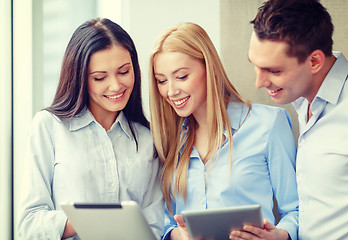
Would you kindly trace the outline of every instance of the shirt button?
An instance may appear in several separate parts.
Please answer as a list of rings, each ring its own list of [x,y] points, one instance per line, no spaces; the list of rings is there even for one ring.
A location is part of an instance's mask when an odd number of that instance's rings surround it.
[[[121,137],[121,134],[118,134],[119,137]]]
[[[113,183],[110,185],[113,190],[114,190],[116,186],[115,183]]]

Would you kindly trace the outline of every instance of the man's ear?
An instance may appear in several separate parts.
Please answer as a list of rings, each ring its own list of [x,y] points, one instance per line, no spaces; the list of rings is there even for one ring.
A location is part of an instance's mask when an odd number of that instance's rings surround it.
[[[326,57],[324,53],[320,50],[315,50],[309,55],[308,60],[309,60],[311,65],[310,65],[312,73],[313,74],[317,73],[321,70],[324,65]]]

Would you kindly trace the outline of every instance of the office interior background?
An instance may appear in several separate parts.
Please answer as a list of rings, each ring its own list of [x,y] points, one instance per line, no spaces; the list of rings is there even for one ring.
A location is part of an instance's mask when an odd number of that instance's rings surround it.
[[[175,0],[58,0],[1,0],[0,7],[0,17],[2,24],[0,51],[0,199],[0,239],[19,239],[16,234],[18,200],[21,193],[27,189],[21,183],[22,163],[25,157],[25,151],[32,118],[37,111],[50,105],[53,99],[58,81],[61,64],[65,48],[73,32],[81,23],[96,17],[106,17],[120,24],[132,37],[138,50],[140,65],[142,72],[142,93],[146,116],[149,117],[148,96],[148,61],[153,43],[164,30],[181,22],[191,21],[199,24],[206,30],[212,39],[219,53],[231,81],[244,97],[254,103],[260,103],[274,105],[265,92],[254,87],[255,77],[253,66],[248,60],[247,55],[250,35],[253,27],[249,24],[263,0]],[[331,15],[335,26],[334,41],[334,49],[342,51],[347,57],[348,51],[348,28],[346,24],[348,20],[348,0],[321,0],[322,4],[327,8]],[[297,138],[297,116],[291,105],[285,105],[292,118],[295,138]]]

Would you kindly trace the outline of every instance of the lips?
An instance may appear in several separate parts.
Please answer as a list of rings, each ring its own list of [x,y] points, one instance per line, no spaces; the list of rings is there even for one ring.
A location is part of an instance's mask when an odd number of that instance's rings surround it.
[[[123,93],[120,93],[112,95],[105,95],[103,96],[109,99],[114,101],[118,101],[118,100],[122,99],[122,98],[125,93],[125,91],[121,92]]]
[[[186,97],[178,100],[172,100],[171,99],[172,103],[176,106],[174,107],[181,108],[187,103],[187,100],[191,97],[189,96]]]
[[[284,89],[280,88],[276,90],[267,90],[267,93],[272,97],[274,97],[278,95],[278,94]]]

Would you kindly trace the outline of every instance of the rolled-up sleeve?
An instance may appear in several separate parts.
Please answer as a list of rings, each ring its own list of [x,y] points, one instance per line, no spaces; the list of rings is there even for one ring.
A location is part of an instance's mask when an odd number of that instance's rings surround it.
[[[174,214],[172,214],[168,211],[167,206],[165,203],[165,213],[164,230],[164,234],[162,239],[165,240],[166,240],[170,239],[170,234],[173,229],[177,227],[177,224],[175,220],[174,219]],[[172,199],[172,210],[175,211],[175,203]]]
[[[150,226],[153,230],[156,236],[159,238],[163,235],[164,215],[164,202],[162,194],[160,187],[159,179],[160,169],[160,163],[158,158],[155,158],[152,162],[152,174],[149,185],[145,194],[143,203],[142,207],[145,215]]]
[[[61,239],[67,218],[62,210],[56,212],[54,203],[52,200],[52,185],[54,169],[54,155],[55,153],[51,135],[53,130],[51,125],[45,119],[44,114],[49,114],[46,112],[40,112],[34,117],[31,132],[29,138],[29,144],[26,153],[26,157],[21,164],[26,167],[21,168],[21,196],[20,211],[18,226],[18,234],[23,239]]]
[[[278,113],[269,136],[269,158],[268,162],[272,186],[278,205],[278,212],[281,218],[277,226],[278,228],[286,230],[289,234],[292,240],[297,239],[298,231],[298,199],[295,168],[296,160],[296,147],[291,130],[291,120],[289,114],[282,108]]]

